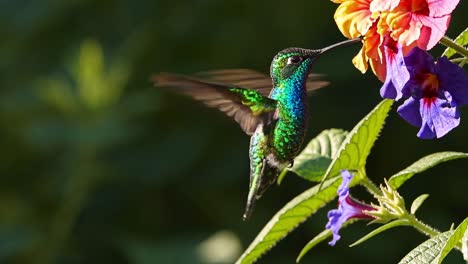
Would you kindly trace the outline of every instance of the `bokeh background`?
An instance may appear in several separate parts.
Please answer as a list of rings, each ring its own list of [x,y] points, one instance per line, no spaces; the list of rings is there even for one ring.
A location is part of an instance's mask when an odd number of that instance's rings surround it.
[[[319,48],[343,39],[332,18],[336,5],[329,1],[230,1],[198,0],[190,1],[70,0],[14,1],[2,0],[0,6],[0,176],[0,263],[106,263],[121,264],[176,263],[231,263],[240,255],[274,213],[296,195],[312,185],[290,173],[281,186],[271,188],[260,201],[251,220],[246,222],[241,221],[248,187],[248,138],[233,121],[219,113],[187,98],[152,88],[148,78],[151,74],[163,71],[187,73],[226,68],[249,68],[267,73],[271,59],[277,51],[292,46]],[[326,74],[333,84],[311,96],[310,128],[307,141],[326,128],[350,129],[380,101],[378,91],[380,84],[372,74],[362,75],[350,63],[358,50],[357,46],[342,48],[321,58],[314,68],[316,72]],[[438,151],[468,151],[468,110],[464,108],[461,125],[443,139],[427,141],[416,138],[417,128],[411,127],[392,112],[368,162],[368,173],[377,183],[425,155]],[[409,203],[423,192],[431,195],[419,212],[420,218],[441,229],[447,229],[467,216],[468,161],[456,160],[439,166],[416,177],[400,189]],[[375,227],[360,223],[342,231],[343,238],[334,249],[323,243],[304,257],[303,263],[395,263],[426,237],[409,228],[400,228],[383,234],[355,248],[347,248],[349,244]],[[298,228],[261,259],[258,263],[292,263],[303,246],[324,228],[326,221],[326,208]],[[454,37],[466,27],[467,2],[462,1],[454,13],[448,35]],[[447,263],[462,263],[459,253],[448,256]],[[354,193],[361,199],[370,198],[357,188]],[[434,54],[440,54],[443,48],[437,48]]]

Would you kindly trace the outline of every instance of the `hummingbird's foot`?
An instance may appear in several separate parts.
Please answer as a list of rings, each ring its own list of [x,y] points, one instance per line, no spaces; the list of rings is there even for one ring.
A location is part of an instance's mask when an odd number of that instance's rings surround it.
[[[294,165],[294,160],[292,160],[288,167],[288,168],[292,168]]]

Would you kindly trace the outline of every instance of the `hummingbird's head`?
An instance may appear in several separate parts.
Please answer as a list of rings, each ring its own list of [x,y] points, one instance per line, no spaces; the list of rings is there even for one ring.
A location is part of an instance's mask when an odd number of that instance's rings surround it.
[[[270,70],[270,74],[273,80],[277,81],[284,80],[291,78],[304,78],[308,75],[311,66],[320,53],[320,50],[313,50],[298,48],[288,48],[279,52],[273,59]]]
[[[355,38],[337,43],[324,48],[315,50],[299,48],[288,48],[281,51],[274,57],[271,65],[270,74],[276,85],[279,82],[293,78],[294,79],[304,81],[307,77],[310,71],[311,65],[324,53],[337,47],[362,41],[358,38]]]

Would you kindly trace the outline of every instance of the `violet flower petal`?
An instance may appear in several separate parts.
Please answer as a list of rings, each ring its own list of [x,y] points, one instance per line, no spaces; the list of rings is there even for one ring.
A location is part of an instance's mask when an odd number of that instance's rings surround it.
[[[434,63],[431,55],[425,51],[418,48],[413,48],[405,59],[405,64],[410,74],[410,78],[406,83],[403,89],[411,92],[411,97],[406,100],[397,110],[401,117],[411,124],[420,127],[417,136],[424,139],[430,139],[435,137],[440,138],[459,125],[460,121],[459,111],[458,107],[462,105],[468,104],[468,77],[462,68],[451,62],[445,57],[439,58],[438,62]]]
[[[333,209],[335,210],[330,210],[328,213],[328,217],[329,221],[326,225],[326,229],[328,229],[332,231],[333,237],[331,241],[330,240],[329,245],[334,246],[336,243],[341,237],[339,234],[339,230],[346,220],[342,215],[342,211],[338,209]]]
[[[328,218],[329,220],[325,227],[333,232],[333,239],[328,243],[333,246],[340,238],[339,231],[344,223],[348,220],[352,218],[373,218],[370,216],[365,214],[363,211],[368,210],[375,210],[374,208],[368,205],[359,202],[352,199],[349,194],[349,184],[353,176],[350,172],[346,170],[342,170],[341,175],[343,180],[338,190],[339,199],[339,204],[338,209],[333,209],[328,212]]]
[[[445,90],[450,92],[450,94],[455,102],[457,106],[460,106],[468,104],[468,76],[463,69],[456,64],[452,63],[446,57],[442,57],[438,59],[435,67],[437,72],[440,87]]]
[[[442,137],[454,128],[458,126],[460,122],[459,111],[457,106],[452,103],[452,97],[448,91],[444,93],[446,99],[435,98],[434,102],[430,103],[424,102],[425,98],[421,99],[420,106],[420,111],[423,122],[426,125],[423,125],[418,133],[418,137],[426,139],[434,138],[432,137],[436,136],[438,138]]]
[[[340,202],[345,199],[348,194],[349,196],[349,184],[352,179],[353,175],[353,174],[349,173],[351,172],[347,170],[341,170],[342,182],[339,188],[338,187],[338,192],[339,200]]]
[[[383,85],[380,90],[380,93],[383,98],[386,98],[398,100],[404,96],[409,96],[409,93],[404,90],[405,85],[410,78],[410,74],[406,67],[403,53],[401,45],[391,40],[383,42],[388,43],[384,46],[384,50],[386,65],[386,79]],[[390,36],[386,36],[386,38],[390,38]]]
[[[413,48],[407,55],[404,59],[407,68],[410,74],[410,79],[416,79],[417,75],[423,72],[428,73],[435,73],[435,66],[433,61],[433,57],[430,54],[423,50],[418,48]]]
[[[420,112],[420,104],[419,100],[415,100],[413,97],[409,97],[401,106],[398,107],[397,111],[400,116],[409,123],[414,126],[419,127],[422,125],[422,120]]]

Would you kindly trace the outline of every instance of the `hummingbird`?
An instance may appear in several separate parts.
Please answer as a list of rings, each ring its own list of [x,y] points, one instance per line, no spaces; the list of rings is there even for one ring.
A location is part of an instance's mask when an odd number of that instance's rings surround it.
[[[311,66],[321,55],[337,47],[362,41],[358,38],[340,42],[321,49],[287,48],[277,53],[272,60],[270,68],[270,76],[251,70],[243,69],[235,69],[217,70],[201,73],[195,76],[190,76],[168,73],[162,73],[151,76],[154,87],[170,89],[198,100],[210,107],[217,108],[235,120],[246,134],[251,136],[249,153],[250,161],[250,182],[245,210],[243,217],[244,222],[250,218],[256,202],[275,181],[282,170],[293,165],[294,159],[301,149],[305,137],[308,121],[308,105],[307,94],[314,90],[325,86],[329,83],[321,80],[321,75],[311,73]]]

